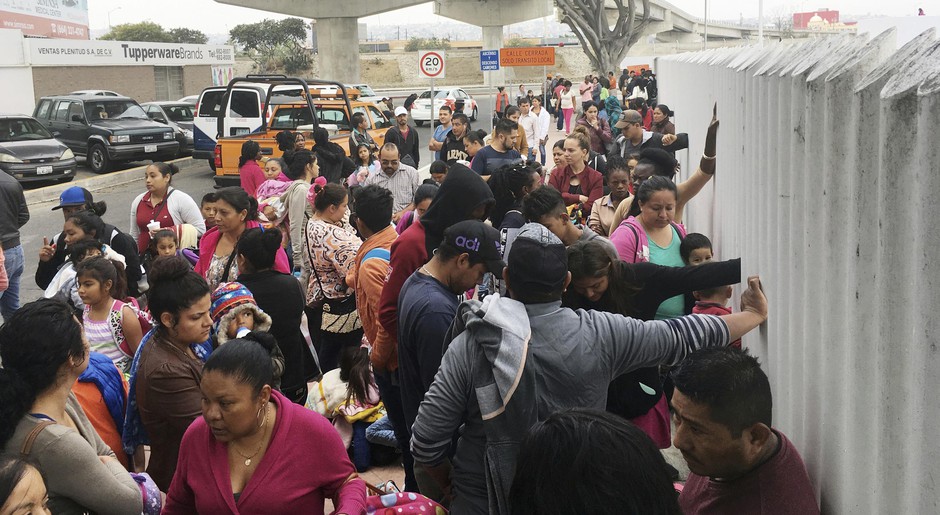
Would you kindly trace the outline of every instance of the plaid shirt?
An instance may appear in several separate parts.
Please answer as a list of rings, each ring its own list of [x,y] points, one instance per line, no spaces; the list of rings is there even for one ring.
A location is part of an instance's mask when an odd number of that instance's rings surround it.
[[[399,168],[393,175],[389,176],[383,170],[371,175],[365,180],[364,185],[377,185],[391,191],[394,199],[393,212],[399,212],[409,205],[413,200],[415,192],[421,183],[417,170],[410,166],[400,163]]]

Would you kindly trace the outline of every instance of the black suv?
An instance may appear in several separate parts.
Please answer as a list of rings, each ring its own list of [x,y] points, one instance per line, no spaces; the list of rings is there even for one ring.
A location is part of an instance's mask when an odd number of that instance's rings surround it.
[[[96,173],[108,172],[116,161],[169,160],[177,157],[179,145],[171,128],[151,120],[137,102],[130,98],[74,95],[44,97],[40,99],[33,116],[76,154],[86,156],[86,164]]]

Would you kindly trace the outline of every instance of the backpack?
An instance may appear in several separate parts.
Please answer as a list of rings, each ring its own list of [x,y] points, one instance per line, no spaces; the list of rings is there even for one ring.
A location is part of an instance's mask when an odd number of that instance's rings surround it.
[[[641,241],[639,233],[632,223],[622,223],[621,225],[629,228],[633,233],[636,239],[636,250],[633,262],[649,262],[649,256],[648,245],[647,243],[646,252],[644,252],[640,245],[640,241]],[[679,238],[680,242],[683,240],[687,233],[685,228],[680,224],[671,221],[670,224],[675,231]]]
[[[129,357],[134,357],[130,349],[123,332],[122,322],[123,314],[123,307],[128,305],[135,314],[142,330],[142,334],[145,334],[151,330],[154,324],[153,320],[149,312],[140,309],[136,299],[130,298],[128,302],[117,300],[113,303],[108,319],[110,328],[112,335],[120,350]]]

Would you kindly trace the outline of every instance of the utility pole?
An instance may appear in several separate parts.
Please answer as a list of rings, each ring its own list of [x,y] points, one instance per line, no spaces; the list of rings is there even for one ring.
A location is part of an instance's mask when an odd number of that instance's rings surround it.
[[[764,29],[763,6],[763,0],[759,0],[758,5],[759,10],[758,19],[759,28],[758,29],[758,35],[759,45],[763,47],[763,33]]]
[[[704,5],[705,9],[704,16],[704,24],[703,45],[703,50],[707,49],[708,31],[708,0],[704,0]]]

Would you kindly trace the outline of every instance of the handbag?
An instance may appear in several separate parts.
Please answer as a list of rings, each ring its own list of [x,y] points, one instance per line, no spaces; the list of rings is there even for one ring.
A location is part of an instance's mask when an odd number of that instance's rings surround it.
[[[356,309],[355,294],[339,299],[332,299],[326,296],[325,290],[313,263],[314,254],[309,246],[309,240],[307,240],[307,249],[310,256],[311,268],[324,297],[324,302],[322,306],[322,312],[321,331],[337,334],[346,334],[362,328],[361,322]]]

